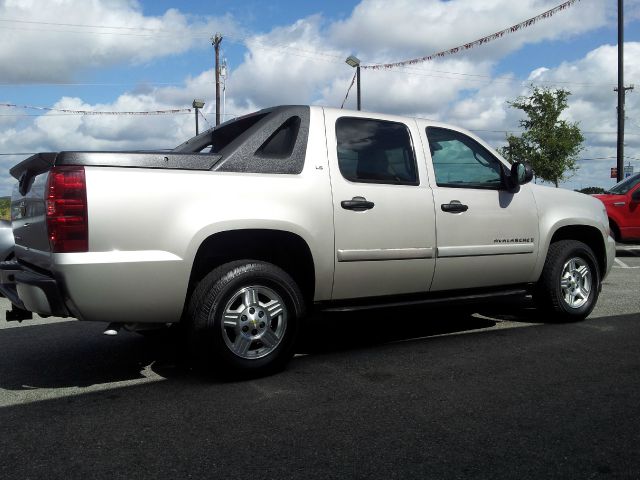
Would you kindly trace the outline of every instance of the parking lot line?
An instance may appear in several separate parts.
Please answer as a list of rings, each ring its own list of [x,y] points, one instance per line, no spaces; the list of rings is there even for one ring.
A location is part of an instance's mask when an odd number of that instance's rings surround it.
[[[620,266],[623,268],[630,268],[630,267],[618,258],[615,258],[615,262]]]
[[[126,387],[152,383],[167,380],[152,370],[152,364],[141,367],[140,378],[121,381],[83,386],[49,388],[31,387],[27,385],[22,385],[22,390],[12,390],[0,388],[0,408],[11,406],[21,405],[55,399],[82,395],[90,393],[114,390]]]
[[[618,258],[615,258],[615,263],[617,263],[618,264],[613,266],[614,268],[633,269],[639,269],[640,267],[640,266],[631,266],[627,264]]]

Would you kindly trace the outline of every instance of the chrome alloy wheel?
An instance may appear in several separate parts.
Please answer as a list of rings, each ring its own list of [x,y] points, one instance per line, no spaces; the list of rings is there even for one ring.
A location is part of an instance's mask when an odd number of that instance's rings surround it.
[[[564,300],[569,307],[576,309],[581,307],[587,303],[592,287],[592,273],[588,263],[583,258],[575,257],[567,261],[563,267],[560,282],[561,289]]]
[[[231,351],[240,358],[252,360],[265,357],[271,353],[281,342],[285,334],[287,325],[287,311],[285,303],[279,295],[271,289],[263,286],[248,286],[237,291],[226,304],[221,324],[224,342]]]

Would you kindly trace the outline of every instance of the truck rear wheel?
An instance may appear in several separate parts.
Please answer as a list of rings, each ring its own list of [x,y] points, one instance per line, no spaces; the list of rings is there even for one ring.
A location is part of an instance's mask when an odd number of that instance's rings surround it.
[[[600,290],[600,275],[597,262],[591,248],[582,242],[574,240],[561,240],[551,244],[547,256],[543,270],[534,293],[534,299],[539,308],[549,314],[552,321],[577,321],[582,320],[588,316],[595,306]]]
[[[189,308],[189,345],[192,356],[205,370],[215,372],[224,376],[256,376],[270,374],[283,368],[292,356],[299,320],[304,312],[303,296],[295,282],[285,271],[274,265],[262,261],[242,260],[225,264],[212,271],[198,284],[191,298]]]

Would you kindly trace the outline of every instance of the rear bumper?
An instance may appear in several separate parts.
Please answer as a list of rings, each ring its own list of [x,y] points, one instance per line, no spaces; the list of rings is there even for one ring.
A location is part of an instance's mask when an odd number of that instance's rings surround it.
[[[65,305],[63,296],[58,283],[53,277],[29,269],[15,261],[0,262],[0,291],[18,308],[47,316],[57,316],[64,317],[71,316]]]
[[[23,261],[0,262],[0,289],[17,308],[45,316],[73,317],[79,320],[126,323],[172,323],[180,321],[184,307],[191,265],[173,254],[161,251],[114,251],[105,252],[57,253],[51,255],[49,264],[55,267],[53,271],[32,267]]]

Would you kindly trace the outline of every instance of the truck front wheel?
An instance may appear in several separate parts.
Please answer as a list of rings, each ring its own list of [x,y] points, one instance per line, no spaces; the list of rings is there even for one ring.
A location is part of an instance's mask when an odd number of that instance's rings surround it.
[[[299,321],[304,312],[303,296],[295,282],[285,271],[274,265],[262,261],[242,260],[225,264],[212,271],[197,286],[191,298],[189,308],[189,345],[191,353],[201,367],[226,376],[254,376],[270,374],[283,368],[292,355]]]
[[[595,306],[600,290],[600,275],[597,262],[591,248],[582,242],[574,240],[563,240],[551,243],[542,273],[534,292],[534,299],[539,308],[549,315],[550,319],[554,321],[577,321],[582,320],[588,316]]]

